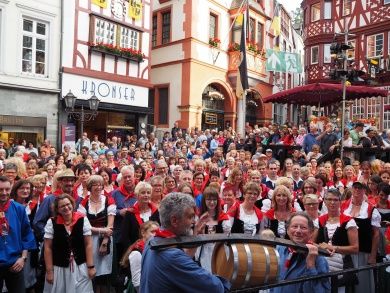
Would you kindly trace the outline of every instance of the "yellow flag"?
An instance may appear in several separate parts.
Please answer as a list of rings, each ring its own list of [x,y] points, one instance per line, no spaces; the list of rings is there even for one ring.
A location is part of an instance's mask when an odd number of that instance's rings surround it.
[[[271,27],[269,28],[273,29],[273,30],[275,36],[279,36],[281,31],[281,23],[280,16],[274,16],[273,20],[271,24]]]
[[[107,8],[107,4],[108,0],[92,0],[92,3],[102,8]]]
[[[128,13],[129,17],[134,19],[136,20],[140,20],[142,17],[142,0],[130,0],[129,2],[129,6]]]

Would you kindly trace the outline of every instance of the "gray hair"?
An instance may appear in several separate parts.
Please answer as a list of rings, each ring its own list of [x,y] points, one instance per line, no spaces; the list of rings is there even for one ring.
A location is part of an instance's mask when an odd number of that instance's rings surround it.
[[[164,184],[164,178],[161,176],[157,175],[152,177],[151,177],[149,181],[150,185],[152,186],[159,182],[162,182],[160,183]]]
[[[134,176],[134,170],[133,166],[129,165],[125,165],[127,166],[122,167],[120,173],[120,174],[124,175],[122,174],[126,171],[130,171]]]
[[[190,195],[183,193],[178,192],[174,192],[167,195],[161,202],[159,208],[160,221],[163,228],[167,228],[171,227],[171,217],[174,216],[180,219],[184,216],[184,212],[189,208],[194,208],[196,207],[194,199]]]
[[[140,191],[146,189],[144,190],[148,190],[152,191],[152,187],[149,183],[144,181],[140,181],[136,186],[134,190],[134,194],[137,196],[138,196]]]

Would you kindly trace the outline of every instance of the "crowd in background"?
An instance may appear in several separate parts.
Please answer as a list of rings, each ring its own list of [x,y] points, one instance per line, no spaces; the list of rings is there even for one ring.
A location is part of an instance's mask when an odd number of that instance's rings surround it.
[[[337,150],[340,146],[382,149],[390,148],[390,132],[379,133],[374,126],[363,130],[364,126],[358,122],[352,130],[346,129],[343,134],[329,122],[321,132],[313,125],[299,127],[292,125],[271,125],[267,127],[253,127],[246,125],[246,134],[235,133],[231,128],[223,131],[190,129],[182,130],[177,123],[159,139],[153,133],[110,138],[102,142],[96,134],[90,138],[85,132],[77,142],[75,150],[65,144],[60,151],[47,140],[38,148],[31,142],[0,141],[0,179],[0,192],[5,193],[9,182],[9,195],[13,202],[24,205],[29,229],[33,232],[33,242],[25,226],[20,232],[28,238],[28,245],[6,242],[11,232],[11,222],[3,225],[0,255],[0,280],[6,280],[5,288],[11,286],[6,269],[22,276],[27,292],[109,292],[111,286],[123,293],[124,286],[139,290],[142,272],[141,260],[145,242],[160,229],[159,203],[170,192],[188,193],[194,198],[197,208],[197,217],[207,214],[207,224],[203,233],[239,233],[254,234],[270,230],[274,236],[289,239],[286,224],[293,212],[304,211],[314,221],[315,230],[310,240],[333,254],[328,260],[329,270],[340,270],[383,261],[386,256],[390,259],[390,175],[390,164],[381,153],[367,155],[362,162],[355,152],[344,152],[344,159],[339,159]],[[344,275],[340,282],[340,288],[347,291],[354,287],[355,292],[372,292],[376,282],[385,293],[390,287],[384,281],[374,280],[372,273],[367,271],[354,275]],[[193,256],[204,268],[211,270],[212,245],[205,245]],[[274,145],[299,146],[288,151],[288,156],[282,160]],[[4,200],[1,204],[0,221],[8,211],[9,200]],[[2,250],[6,245],[17,246],[14,250]],[[384,271],[385,280],[390,280],[389,274]],[[11,255],[14,263],[9,262]]]

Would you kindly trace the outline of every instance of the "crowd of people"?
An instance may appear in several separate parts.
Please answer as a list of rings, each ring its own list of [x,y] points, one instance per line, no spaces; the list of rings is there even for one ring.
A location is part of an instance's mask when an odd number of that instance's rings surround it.
[[[210,274],[213,243],[187,251],[168,250],[161,254],[148,248],[147,243],[151,237],[169,237],[194,234],[235,233],[272,235],[306,245],[308,249],[306,256],[287,247],[277,247],[280,257],[280,280],[309,276],[390,260],[390,162],[386,162],[384,157],[366,156],[363,162],[354,152],[346,152],[341,160],[334,151],[341,145],[369,148],[387,148],[390,144],[390,140],[371,127],[364,131],[359,122],[352,131],[346,129],[342,138],[330,123],[320,133],[314,124],[307,127],[273,125],[253,128],[247,125],[245,135],[236,134],[231,128],[224,131],[190,129],[183,131],[176,122],[171,132],[166,132],[159,140],[153,133],[111,138],[102,143],[96,134],[91,140],[85,132],[77,142],[75,151],[65,144],[60,151],[47,140],[37,149],[31,141],[0,143],[0,287],[4,281],[3,292],[107,292],[114,288],[120,293],[124,290],[142,292],[192,292],[215,288],[215,293],[230,289],[228,281]],[[356,274],[339,274],[339,292],[373,292],[375,286],[388,293],[390,274],[383,269],[384,279],[375,280],[371,271],[363,271]],[[331,289],[327,279],[274,288],[273,292],[327,292]],[[295,145],[283,159],[272,145]],[[327,250],[331,256],[326,258],[318,255],[318,247]]]

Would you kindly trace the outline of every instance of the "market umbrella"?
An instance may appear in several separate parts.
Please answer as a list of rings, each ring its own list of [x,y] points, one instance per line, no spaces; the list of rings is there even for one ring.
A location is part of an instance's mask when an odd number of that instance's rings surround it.
[[[337,103],[342,101],[343,88],[342,84],[320,83],[315,83],[293,88],[288,90],[282,91],[264,98],[262,102],[268,103],[270,102],[286,104],[295,104],[311,106],[325,106]],[[380,96],[385,97],[388,95],[388,91],[371,87],[363,86],[346,86],[346,100],[353,100],[362,98],[375,97]]]

